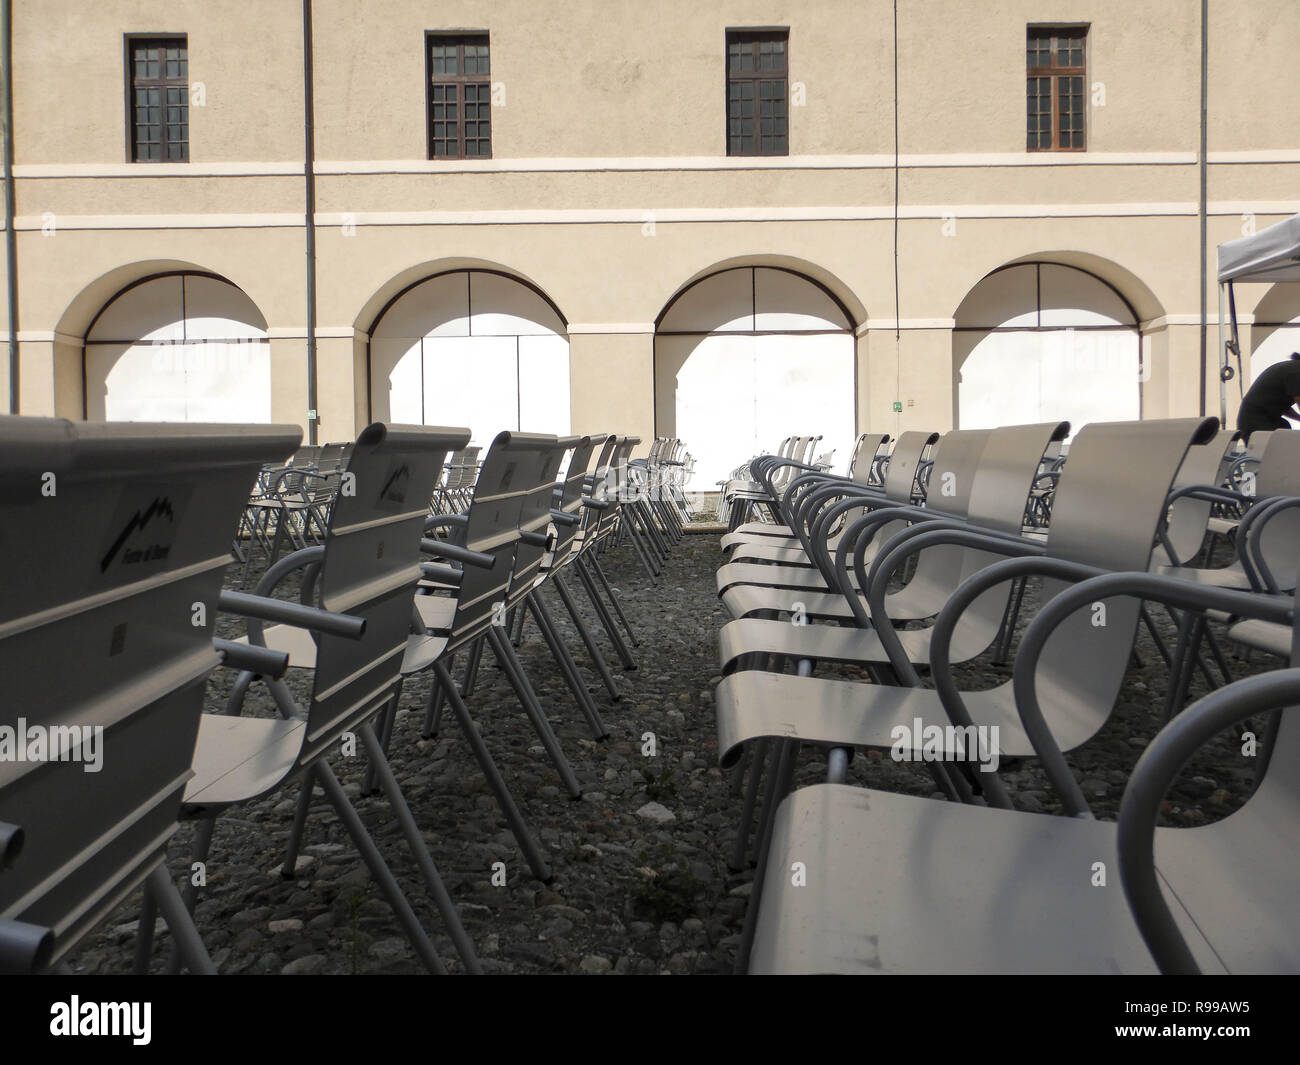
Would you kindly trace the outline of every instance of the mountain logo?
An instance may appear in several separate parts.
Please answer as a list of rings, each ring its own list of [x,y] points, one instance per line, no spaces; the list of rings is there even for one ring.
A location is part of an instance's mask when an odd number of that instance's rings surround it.
[[[120,509],[113,526],[121,528],[109,545],[100,562],[101,573],[106,573],[116,560],[121,566],[165,561],[170,553],[175,529],[176,513],[170,493],[159,492],[145,505],[136,507],[127,517],[128,506]]]
[[[380,498],[381,503],[390,503],[400,507],[405,504],[411,474],[409,466],[405,463],[398,464],[381,487]]]

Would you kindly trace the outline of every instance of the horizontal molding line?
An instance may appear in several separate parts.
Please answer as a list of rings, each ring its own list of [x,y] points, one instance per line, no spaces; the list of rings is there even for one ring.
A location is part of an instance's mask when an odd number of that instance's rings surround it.
[[[844,154],[836,155],[800,155],[768,158],[711,156],[681,157],[570,157],[440,161],[432,160],[367,160],[317,161],[313,169],[317,175],[501,173],[525,172],[718,171],[826,169],[838,170],[893,169],[894,157],[888,154]],[[1193,152],[1073,153],[978,153],[906,154],[899,157],[899,165],[905,168],[952,168],[1030,166],[1195,165],[1198,154]]]
[[[315,220],[318,227],[436,225],[607,224],[750,222],[847,221],[873,221],[893,219],[892,207],[867,206],[751,207],[710,208],[501,210],[493,211],[422,211],[318,213]],[[1198,213],[1194,202],[1173,203],[929,205],[902,206],[898,215],[906,220],[1076,218],[1136,217],[1153,216],[1193,217]],[[1270,202],[1209,204],[1210,214],[1233,215],[1246,213],[1290,215],[1300,210],[1300,200],[1281,203]]]
[[[272,162],[236,161],[237,162],[108,164],[86,163],[42,164],[23,164],[14,166],[14,176],[21,179],[150,178],[261,177],[268,176],[302,176],[306,170],[303,162]]]
[[[530,225],[688,223],[840,222],[889,220],[893,210],[882,206],[750,207],[713,208],[501,210],[489,211],[424,211],[317,213],[315,220],[317,228],[470,225]],[[927,205],[903,206],[899,216],[906,220],[949,220],[1077,218],[1192,217],[1197,213],[1195,203],[1174,203]],[[82,230],[145,230],[301,228],[304,223],[300,214],[127,214],[119,215],[54,215],[55,232]],[[1210,215],[1290,215],[1300,211],[1300,200],[1272,202],[1219,202],[1209,204]],[[39,232],[48,224],[45,216],[18,216],[15,228],[20,232]]]
[[[161,230],[206,229],[302,228],[305,224],[302,213],[233,214],[172,214],[62,215],[53,214],[54,237],[59,231],[82,230]],[[19,232],[38,232],[43,230],[49,221],[43,216],[26,215],[15,218],[15,229]]]
[[[1171,326],[1194,326],[1198,327],[1204,324],[1210,326],[1216,326],[1220,324],[1220,320],[1217,315],[1208,315],[1202,324],[1202,318],[1197,314],[1167,314],[1150,320],[1142,322],[1139,327],[1142,331],[1152,331]],[[1239,313],[1236,319],[1239,325],[1249,325],[1254,324],[1254,315]],[[1225,326],[1229,323],[1230,319],[1225,317],[1222,322]]]
[[[893,155],[879,154],[808,155],[766,158],[709,156],[661,157],[544,157],[509,159],[440,161],[422,159],[317,161],[313,171],[320,176],[360,176],[382,174],[457,174],[474,173],[830,170],[893,169]],[[305,172],[302,162],[231,161],[200,163],[89,163],[18,164],[13,168],[17,179],[176,178],[298,176]],[[898,164],[904,168],[971,168],[1115,166],[1191,166],[1197,162],[1196,152],[1129,152],[1041,153],[922,153],[901,155]],[[1235,165],[1300,163],[1300,149],[1262,149],[1258,150],[1209,152],[1209,164]]]
[[[579,335],[656,334],[654,323],[580,323],[568,325],[568,336]],[[120,344],[130,341],[87,341],[81,337],[48,330],[19,330],[18,337],[19,343],[47,343],[56,341],[76,345],[91,343]],[[1172,326],[1199,326],[1202,322],[1197,314],[1169,314],[1141,322],[1135,327],[1144,333]],[[901,320],[898,327],[904,330],[940,330],[957,328],[953,318],[914,318]],[[339,326],[317,328],[317,339],[343,339],[370,340],[369,334],[353,327]],[[306,340],[306,327],[268,327],[266,340]],[[854,332],[857,337],[872,331],[894,331],[896,322],[890,319],[873,319],[860,324]],[[1286,326],[1297,327],[1297,322],[1257,322],[1253,314],[1241,313],[1237,316],[1238,324],[1244,326],[1257,324],[1277,328]],[[1118,325],[1090,327],[1104,330],[1131,329],[1135,326]],[[965,331],[996,331],[996,327],[969,327]],[[221,343],[249,343],[263,338],[251,338],[244,340],[228,340]],[[1204,323],[1213,327],[1218,324],[1217,316],[1210,315]],[[7,331],[0,331],[0,343],[7,342],[9,335]],[[691,335],[729,335],[726,330],[710,334],[706,332]],[[1087,330],[1089,327],[1062,327]],[[1005,331],[1020,331],[1014,326]]]
[[[570,336],[578,335],[652,334],[656,332],[654,323],[583,323],[569,324],[566,331]]]
[[[916,318],[899,320],[881,319],[868,320],[857,327],[856,333],[860,336],[871,331],[887,330],[892,331],[896,329],[909,330],[952,329],[956,326],[955,319],[949,318]]]

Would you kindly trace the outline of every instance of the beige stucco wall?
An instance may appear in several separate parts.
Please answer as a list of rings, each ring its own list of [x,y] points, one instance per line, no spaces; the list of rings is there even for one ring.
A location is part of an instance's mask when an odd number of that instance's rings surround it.
[[[1142,400],[1147,417],[1197,413],[1199,402],[1198,168],[1199,6],[1178,0],[1083,0],[1046,9],[1036,0],[928,0],[900,12],[899,316],[904,320],[901,352],[895,352],[891,5],[885,0],[822,0],[818,3],[576,0],[559,9],[524,0],[387,1],[315,0],[319,404],[322,438],[349,437],[370,415],[365,338],[380,307],[406,284],[436,271],[476,265],[512,273],[545,291],[570,324],[573,429],[656,433],[652,322],[681,287],[723,266],[752,263],[796,268],[832,289],[862,329],[858,342],[858,430],[945,429],[953,423],[953,348],[946,322],[982,276],[1008,262],[1036,258],[1082,265],[1118,287],[1146,322],[1153,369]],[[16,0],[14,53],[22,410],[75,415],[82,408],[79,341],[95,312],[127,283],[162,269],[212,270],[242,287],[265,317],[272,337],[273,417],[305,424],[307,401],[300,5],[188,0]],[[1300,5],[1288,0],[1212,5],[1209,200],[1210,274],[1216,244],[1300,210],[1300,113],[1285,102],[1300,36]],[[790,80],[804,85],[806,104],[791,109],[791,156],[778,160],[728,160],[723,143],[725,29],[761,25],[790,26]],[[493,110],[493,160],[432,163],[425,159],[424,32],[484,28],[505,102]],[[204,82],[205,106],[191,108],[191,163],[158,167],[125,163],[123,34],[144,31],[188,33],[191,80]],[[1053,20],[1090,23],[1088,152],[1070,156],[1024,153],[1024,26]],[[1241,290],[1238,307],[1247,315],[1266,291]],[[1217,411],[1217,374],[1210,368],[1207,407]]]

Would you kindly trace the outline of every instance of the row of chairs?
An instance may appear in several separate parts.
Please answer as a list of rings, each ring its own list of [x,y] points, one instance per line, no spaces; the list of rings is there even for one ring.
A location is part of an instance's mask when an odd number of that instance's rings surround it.
[[[1210,622],[1231,640],[1299,665],[1294,595],[1300,551],[1300,433],[1255,434],[1248,463],[1214,418],[1085,425],[1064,454],[1066,423],[900,435],[880,487],[806,468],[790,458],[763,457],[748,464],[768,518],[740,525],[726,536],[717,589],[732,618],[719,635],[723,679],[715,696],[721,764],[748,774],[732,865],[743,867],[753,840],[757,869],[737,964],[756,972],[823,971],[1295,971],[1300,965],[1300,923],[1294,905],[1300,873],[1294,842],[1300,803],[1300,719],[1272,713],[1300,699],[1300,670],[1282,668],[1234,682]],[[1140,622],[1148,625],[1171,672],[1164,726],[1132,772],[1118,825],[1096,821],[1065,755],[1089,743],[1106,724],[1122,687]],[[1241,719],[1271,713],[1254,796],[1230,819],[1196,829],[1156,829],[1159,804],[1182,764],[1203,743]],[[944,802],[845,785],[849,759],[870,748],[924,762]],[[1021,638],[1010,681],[975,691],[960,685],[953,669],[1009,641],[1029,578],[1038,582],[1038,611]],[[1000,759],[1037,758],[1060,797],[1065,817],[1018,811],[995,768]],[[1227,566],[1190,566],[1229,508],[1234,558]],[[808,750],[825,756],[826,784],[791,791],[795,771]],[[1172,649],[1161,640],[1150,609],[1168,609],[1179,633]],[[1216,690],[1188,709],[1181,707],[1198,668]],[[832,664],[860,666],[871,683],[814,675]],[[1215,678],[1201,647],[1209,647],[1221,675]]]
[[[368,753],[369,786],[383,793],[465,971],[482,968],[386,757],[404,679],[429,670],[435,676],[423,730],[432,735],[443,703],[451,707],[535,876],[548,881],[551,866],[477,729],[467,705],[482,648],[493,650],[570,796],[581,792],[511,641],[526,612],[535,620],[595,737],[607,730],[540,591],[554,586],[613,699],[619,688],[564,579],[575,576],[625,668],[636,668],[627,641],[636,637],[598,560],[642,502],[622,490],[635,437],[500,433],[489,448],[464,511],[428,513],[451,456],[468,445],[469,430],[371,424],[338,463],[352,489],[335,494],[320,539],[272,562],[252,594],[222,589],[232,530],[259,468],[283,462],[301,442],[297,428],[70,423],[59,419],[0,418],[7,593],[0,619],[0,654],[15,685],[0,726],[68,730],[70,758],[0,759],[0,971],[40,971],[57,964],[137,888],[146,887],[135,953],[137,970],[149,968],[155,917],[160,911],[174,939],[169,968],[211,973],[212,965],[190,913],[197,894],[190,879],[182,896],[163,864],[179,819],[195,820],[194,858],[206,861],[217,816],[297,782],[301,787],[283,871],[292,876],[317,789],[334,809],[420,960],[435,973],[446,966],[327,759],[353,736]],[[221,664],[239,670],[223,713],[202,713],[206,677]],[[253,683],[265,684],[279,713],[272,718],[240,714]],[[248,635],[235,641],[213,639],[219,611],[246,618]],[[667,541],[674,535],[648,506],[638,516]],[[311,673],[299,699],[285,679],[291,669]],[[452,680],[452,657],[463,650],[469,661],[464,681]],[[85,551],[86,529],[106,529],[100,550]]]

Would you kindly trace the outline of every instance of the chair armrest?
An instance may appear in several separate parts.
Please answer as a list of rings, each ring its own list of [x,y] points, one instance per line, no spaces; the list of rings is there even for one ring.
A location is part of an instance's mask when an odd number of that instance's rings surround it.
[[[35,974],[47,969],[54,945],[54,934],[52,929],[21,921],[5,919],[0,921],[0,974]]]
[[[468,525],[468,515],[459,513],[446,513],[427,517],[424,526],[424,532],[430,532],[442,527],[453,526],[464,527]]]
[[[218,601],[221,609],[249,618],[249,645],[263,647],[261,621],[278,622],[317,632],[353,639],[360,639],[364,634],[367,621],[363,618],[337,613],[319,608],[258,595],[231,591],[222,591]]]
[[[1066,589],[1044,605],[1025,631],[1013,669],[1013,692],[1023,725],[1054,786],[1062,797],[1064,811],[1071,816],[1091,816],[1091,811],[1043,717],[1035,683],[1038,662],[1052,632],[1073,612],[1093,602],[1125,595],[1200,612],[1212,608],[1234,615],[1291,624],[1293,603],[1252,593],[1198,585],[1176,578],[1140,572],[1101,573]]]
[[[458,587],[463,579],[463,571],[452,567],[433,563],[422,562],[419,566],[426,579],[443,583]]]
[[[558,525],[563,525],[570,526],[580,524],[581,518],[576,514],[572,514],[561,510],[551,509],[550,514],[552,520]]]
[[[492,569],[496,561],[496,556],[434,539],[423,538],[420,545],[423,552],[448,561],[457,562],[486,570]]]
[[[950,654],[952,637],[961,614],[985,591],[1007,581],[1032,575],[1050,576],[1068,580],[1083,580],[1106,572],[1095,567],[1036,554],[1029,554],[992,564],[970,577],[955,592],[938,616],[931,640],[931,676],[946,713],[954,724],[964,728],[974,724],[952,673]],[[1008,808],[1014,808],[1000,781],[991,777],[987,786],[991,803]],[[1060,753],[1049,735],[1044,747]],[[1023,644],[1016,660],[1018,666],[1024,653]]]
[[[938,519],[901,531],[883,545],[868,574],[865,588],[872,624],[903,684],[914,687],[922,687],[920,678],[905,652],[897,635],[890,624],[885,606],[885,597],[889,581],[911,555],[931,546],[946,544],[976,548],[1013,557],[1042,556],[1046,550],[1044,545],[1003,534],[976,528],[954,519]],[[945,610],[953,605],[951,600]]]
[[[1164,898],[1155,868],[1154,845],[1160,806],[1174,780],[1196,750],[1220,732],[1249,717],[1294,705],[1300,697],[1300,669],[1290,668],[1241,679],[1198,700],[1161,729],[1140,757],[1122,797],[1117,826],[1118,865],[1126,900],[1148,948],[1163,974],[1199,974],[1199,969]]]
[[[288,654],[252,644],[245,645],[222,639],[214,638],[213,643],[225,666],[274,679],[280,679],[288,669],[289,659]]]
[[[1279,594],[1280,590],[1275,577],[1261,553],[1260,541],[1267,525],[1279,513],[1300,508],[1300,497],[1275,497],[1257,503],[1243,518],[1240,524],[1238,548],[1243,567],[1257,589],[1272,594]]]
[[[0,820],[0,871],[12,864],[21,852],[24,841],[24,833],[20,826]]]

